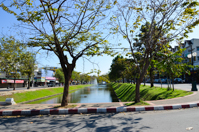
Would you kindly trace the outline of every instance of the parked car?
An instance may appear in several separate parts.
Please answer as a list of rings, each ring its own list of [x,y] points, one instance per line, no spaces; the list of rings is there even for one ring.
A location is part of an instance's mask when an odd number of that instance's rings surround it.
[[[50,87],[55,87],[55,84],[53,83],[48,83],[47,86]]]
[[[150,79],[148,79],[147,78],[146,83],[150,83]]]
[[[157,83],[159,82],[159,79],[154,79],[154,82]]]
[[[186,81],[181,79],[182,78],[175,78],[174,81],[176,83],[184,83]]]
[[[161,81],[163,83],[167,83],[167,79],[166,78],[162,78]]]

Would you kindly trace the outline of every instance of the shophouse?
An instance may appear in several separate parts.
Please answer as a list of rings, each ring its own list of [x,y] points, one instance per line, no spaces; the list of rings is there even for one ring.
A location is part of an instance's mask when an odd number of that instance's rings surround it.
[[[14,82],[15,80],[15,85],[16,89],[18,87],[27,87],[27,84],[28,80],[27,76],[22,76],[19,78],[14,79],[12,76],[8,75],[4,72],[0,72],[0,88],[13,88],[14,86]]]
[[[57,68],[53,67],[44,67],[46,68],[42,67],[44,68],[39,68],[38,72],[35,73],[34,80],[34,85],[37,86],[44,86],[48,84],[49,83],[58,83],[55,77],[54,78],[55,70]]]

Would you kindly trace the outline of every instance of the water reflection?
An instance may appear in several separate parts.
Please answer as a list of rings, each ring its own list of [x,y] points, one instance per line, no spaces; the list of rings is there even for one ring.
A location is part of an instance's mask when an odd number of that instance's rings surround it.
[[[118,102],[118,100],[112,88],[106,85],[96,85],[98,86],[93,86],[81,89],[74,92],[70,94],[69,95],[69,103],[97,103],[114,102]],[[32,102],[32,104],[37,104],[39,103],[44,104],[48,104],[61,103],[62,99],[62,95],[60,95],[53,98],[38,101]]]

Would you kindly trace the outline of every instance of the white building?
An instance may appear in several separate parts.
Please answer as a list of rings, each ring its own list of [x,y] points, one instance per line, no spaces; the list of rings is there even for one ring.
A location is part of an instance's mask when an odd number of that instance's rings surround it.
[[[188,64],[192,65],[192,62],[191,57],[193,57],[193,65],[199,65],[199,40],[198,38],[194,38],[190,40],[185,40],[184,43],[181,44],[181,47],[182,49],[185,48],[187,49],[182,53],[182,56],[184,59],[183,63],[190,63]],[[191,82],[192,79],[191,79],[193,75],[193,71],[191,71],[191,75],[185,74],[183,75],[183,79],[184,78],[186,82]],[[176,46],[172,49],[174,53],[175,52],[178,50],[178,46]],[[199,81],[198,79],[197,81]]]
[[[182,53],[182,57],[185,59],[184,62],[185,63],[190,62],[191,65],[191,61],[192,63],[190,56],[191,58],[191,52],[193,56],[193,65],[199,65],[199,39],[195,38],[194,38],[190,40],[185,40],[184,43],[181,44],[181,48],[186,48],[186,50]],[[177,49],[178,51],[178,46],[175,46],[173,49],[174,53]]]

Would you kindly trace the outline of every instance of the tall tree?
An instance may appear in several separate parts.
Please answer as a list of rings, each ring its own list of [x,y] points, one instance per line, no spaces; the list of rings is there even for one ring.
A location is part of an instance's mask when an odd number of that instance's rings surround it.
[[[14,14],[18,20],[24,23],[23,27],[27,26],[28,29],[31,29],[32,40],[29,44],[30,46],[39,47],[45,50],[52,51],[59,58],[61,66],[64,72],[65,84],[63,93],[63,97],[62,101],[61,106],[65,106],[68,105],[68,100],[69,82],[77,61],[79,58],[85,55],[90,56],[99,55],[103,53],[110,53],[108,47],[108,42],[106,39],[105,41],[106,35],[102,36],[100,31],[97,27],[102,20],[106,18],[105,12],[110,9],[112,4],[110,1],[98,0],[41,0],[37,1],[23,0],[13,0],[12,7],[16,7],[17,11],[15,12],[10,8],[3,3],[1,5],[2,9],[9,13]]]
[[[174,77],[178,77],[182,75],[183,72],[189,74],[190,74],[190,70],[189,72],[188,67],[192,67],[186,64],[187,63],[182,63],[183,59],[181,56],[181,55],[184,50],[185,49],[180,49],[180,46],[179,48],[174,54],[173,52],[168,50],[165,54],[165,52],[163,53],[159,53],[158,55],[162,57],[162,60],[158,62],[155,63],[157,63],[157,67],[160,71],[162,70],[167,76],[167,80],[169,79],[168,78],[172,80],[173,92],[174,90]],[[167,81],[168,84],[168,90],[170,90],[171,86],[170,88],[169,81],[168,81]]]
[[[21,54],[21,58],[22,58],[20,62],[20,66],[19,69],[21,73],[21,74],[29,76],[28,77],[28,85],[27,89],[30,89],[30,79],[33,74],[34,76],[34,71],[36,68],[35,58],[33,57],[36,55],[30,52],[24,52]]]
[[[133,1],[126,0],[116,4],[118,8],[114,15],[111,19],[111,23],[113,32],[111,33],[119,33],[126,39],[130,46],[131,52],[134,59],[136,62],[135,52],[139,52],[138,50],[143,47],[143,66],[139,70],[140,75],[136,83],[136,97],[135,102],[140,102],[140,85],[145,75],[150,64],[157,52],[165,48],[166,44],[176,38],[182,39],[183,37],[187,37],[187,33],[192,32],[192,28],[197,25],[198,25],[199,21],[197,18],[198,11],[197,9],[198,3],[196,0],[190,1],[192,0],[174,0],[176,1],[170,0],[151,0],[145,1],[141,0]],[[132,38],[141,33],[140,37],[142,41],[141,47],[136,44]]]
[[[124,84],[124,77],[125,63],[126,59],[123,58],[123,56],[116,56],[113,60],[111,66],[109,76],[110,79],[115,81],[121,78],[122,78]]]
[[[6,76],[9,77],[13,77],[14,79],[14,86],[13,90],[15,90],[15,80],[20,77],[19,68],[20,70],[20,63],[23,58],[22,59],[22,54],[25,48],[26,47],[19,42],[20,41],[15,40],[15,38],[11,37],[7,38],[1,38],[0,43],[0,70],[4,72],[6,72]]]

